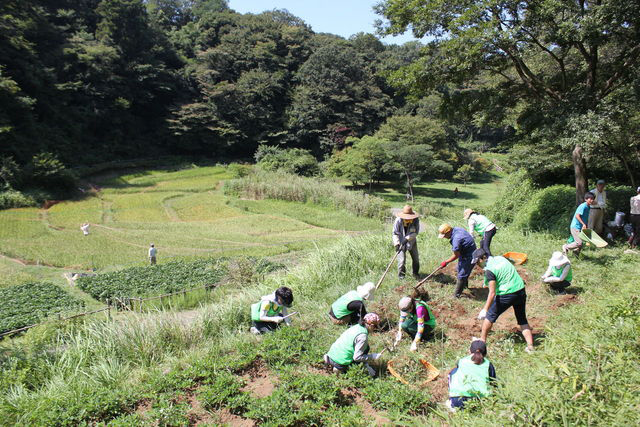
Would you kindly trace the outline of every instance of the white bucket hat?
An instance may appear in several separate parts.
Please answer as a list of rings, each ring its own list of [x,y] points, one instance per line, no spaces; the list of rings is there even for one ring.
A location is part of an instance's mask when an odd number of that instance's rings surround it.
[[[374,297],[374,293],[375,287],[374,283],[370,282],[366,282],[366,283],[356,288],[356,292],[364,299],[369,301],[373,301]]]
[[[549,261],[549,263],[552,267],[556,267],[557,268],[567,264],[568,263],[570,263],[570,261],[562,252],[558,251],[557,251],[552,254],[552,255]]]

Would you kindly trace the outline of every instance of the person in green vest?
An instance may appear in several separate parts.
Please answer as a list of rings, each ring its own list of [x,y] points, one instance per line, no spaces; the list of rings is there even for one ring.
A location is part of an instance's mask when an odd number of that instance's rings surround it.
[[[369,354],[370,348],[368,342],[368,334],[375,329],[379,322],[379,316],[375,313],[369,313],[364,316],[361,323],[352,326],[341,334],[339,338],[334,342],[327,354],[324,355],[324,363],[331,367],[335,373],[344,373],[354,363],[363,363],[372,377],[376,377],[376,371],[367,362],[380,359],[380,353],[375,353]]]
[[[447,408],[453,411],[464,408],[465,402],[471,399],[476,399],[488,396],[491,392],[490,385],[496,378],[495,369],[493,365],[486,357],[487,351],[485,342],[480,340],[475,340],[471,343],[470,350],[470,355],[460,359],[455,367],[450,371],[448,376],[449,388],[449,398],[446,403]]]
[[[497,229],[494,223],[490,221],[487,217],[478,213],[472,209],[465,209],[463,216],[468,222],[469,233],[474,236],[474,232],[481,236],[480,248],[482,248],[491,256],[490,246],[493,238],[496,233]]]
[[[293,300],[292,290],[287,287],[280,287],[273,293],[262,297],[260,301],[251,306],[251,314],[252,326],[250,331],[255,334],[261,334],[273,331],[279,327],[284,321],[288,326],[291,321],[287,316],[287,308],[291,307]]]
[[[329,312],[329,316],[335,324],[346,324],[353,325],[360,322],[367,313],[364,301],[373,301],[375,286],[372,282],[368,282],[348,292],[340,297],[333,303]]]
[[[407,296],[403,297],[399,302],[400,318],[398,325],[398,330],[395,341],[394,346],[398,344],[402,338],[403,331],[410,335],[413,339],[410,349],[410,351],[416,351],[418,347],[418,343],[425,337],[429,336],[434,331],[436,324],[436,319],[427,303],[423,299],[429,300],[428,293],[422,294],[422,299],[418,299]]]
[[[544,282],[549,284],[551,288],[560,293],[564,294],[567,287],[571,285],[572,277],[572,268],[570,260],[560,251],[555,251],[549,261],[548,268],[541,278]]]
[[[485,305],[478,315],[478,319],[484,320],[480,339],[485,342],[488,334],[499,316],[509,308],[513,307],[517,323],[527,343],[526,352],[533,352],[533,335],[526,316],[526,298],[525,283],[509,260],[501,256],[489,256],[483,248],[474,251],[472,262],[478,264],[485,272],[484,285],[489,287],[489,291]]]

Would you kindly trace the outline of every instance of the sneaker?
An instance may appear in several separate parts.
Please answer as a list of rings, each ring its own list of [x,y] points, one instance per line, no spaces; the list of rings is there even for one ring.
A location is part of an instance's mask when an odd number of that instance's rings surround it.
[[[525,352],[531,354],[535,352],[535,349],[532,347],[527,346],[525,349]]]
[[[340,374],[341,372],[338,368],[334,367],[333,366],[332,372],[335,374]]]
[[[260,332],[257,328],[252,326],[250,329],[250,331],[252,334],[259,335],[260,333]]]
[[[452,406],[450,399],[447,399],[445,403],[444,404],[447,409],[451,412],[453,413],[456,412],[456,408]]]
[[[325,363],[325,364],[330,365],[329,359],[327,354],[326,353],[323,357],[323,359]]]

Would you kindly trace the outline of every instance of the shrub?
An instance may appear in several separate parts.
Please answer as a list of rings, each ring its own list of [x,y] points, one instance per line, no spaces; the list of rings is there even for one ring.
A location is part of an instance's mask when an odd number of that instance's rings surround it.
[[[31,162],[26,169],[27,179],[27,183],[39,187],[62,193],[63,194],[73,189],[75,186],[76,179],[73,173],[52,153],[41,153],[34,156]]]
[[[517,212],[516,217],[513,222],[515,226],[522,230],[529,231],[547,231],[569,233],[568,229],[572,214],[575,210],[575,190],[569,186],[563,185],[556,185],[536,191],[529,200],[525,202]]]
[[[229,165],[228,165],[227,169],[233,178],[241,178],[246,176],[250,174],[252,170],[252,166],[244,164],[233,163]]]
[[[14,190],[8,190],[0,192],[0,210],[6,209],[37,206],[37,201],[33,197]]]
[[[506,182],[505,187],[500,196],[490,210],[490,217],[497,223],[507,224],[513,222],[521,208],[528,202],[535,192],[535,188],[532,181],[528,178],[525,171],[520,171],[510,175]]]
[[[319,171],[318,163],[314,156],[308,150],[296,148],[281,148],[272,146],[260,145],[255,154],[255,158],[259,167],[267,171],[282,171],[287,173],[305,176],[310,176],[317,175]]]

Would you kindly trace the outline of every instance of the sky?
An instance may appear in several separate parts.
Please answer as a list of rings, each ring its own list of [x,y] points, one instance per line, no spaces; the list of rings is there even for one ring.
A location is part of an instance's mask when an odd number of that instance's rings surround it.
[[[379,1],[375,0],[229,0],[230,8],[240,13],[251,13],[255,14],[274,9],[285,9],[294,15],[304,20],[317,33],[322,32],[336,34],[346,38],[359,32],[375,33],[374,21],[382,18],[373,11],[373,6]],[[394,37],[387,37],[380,39],[387,44],[400,44],[416,39],[408,32],[400,36]]]

